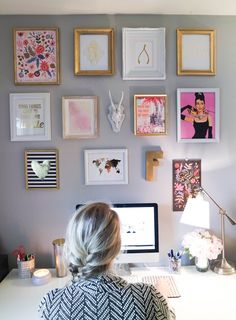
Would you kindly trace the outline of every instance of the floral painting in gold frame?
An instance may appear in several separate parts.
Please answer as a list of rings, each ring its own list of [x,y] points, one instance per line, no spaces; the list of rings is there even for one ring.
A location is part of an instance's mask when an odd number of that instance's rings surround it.
[[[16,85],[35,85],[60,84],[60,73],[59,50],[59,32],[58,28],[14,28],[13,31],[14,59],[14,80]]]

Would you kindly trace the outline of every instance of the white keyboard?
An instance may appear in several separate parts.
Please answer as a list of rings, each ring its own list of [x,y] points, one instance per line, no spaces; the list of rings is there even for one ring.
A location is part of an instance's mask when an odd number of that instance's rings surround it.
[[[178,289],[173,277],[174,276],[168,275],[152,275],[140,276],[132,275],[130,276],[124,277],[127,281],[131,283],[140,282],[151,284],[154,285],[159,291],[158,285],[158,281],[162,283],[162,287],[164,286],[166,294],[168,298],[176,298],[181,296]]]

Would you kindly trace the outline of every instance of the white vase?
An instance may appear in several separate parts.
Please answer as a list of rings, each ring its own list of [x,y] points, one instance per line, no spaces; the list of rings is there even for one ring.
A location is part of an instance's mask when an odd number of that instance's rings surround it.
[[[203,257],[195,257],[195,261],[196,269],[200,272],[204,272],[208,271],[209,267],[209,259],[207,257],[201,256]]]

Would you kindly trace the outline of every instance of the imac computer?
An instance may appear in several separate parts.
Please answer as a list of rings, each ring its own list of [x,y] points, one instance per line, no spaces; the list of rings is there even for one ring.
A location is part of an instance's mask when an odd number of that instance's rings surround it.
[[[121,252],[115,260],[114,264],[124,265],[128,266],[129,263],[135,264],[140,263],[159,263],[159,248],[158,225],[158,205],[155,203],[116,203],[111,205],[119,216],[121,224]],[[82,204],[78,204],[75,209],[78,209]]]

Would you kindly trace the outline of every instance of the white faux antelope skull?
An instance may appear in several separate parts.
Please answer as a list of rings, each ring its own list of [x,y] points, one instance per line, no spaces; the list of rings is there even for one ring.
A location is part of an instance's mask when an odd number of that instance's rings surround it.
[[[108,119],[112,127],[112,130],[117,133],[118,132],[120,131],[121,127],[122,124],[125,117],[124,110],[122,103],[124,95],[124,94],[123,90],[122,93],[121,98],[119,104],[114,104],[112,99],[110,89],[109,91],[109,95],[111,104],[108,109],[109,109],[108,114]]]

